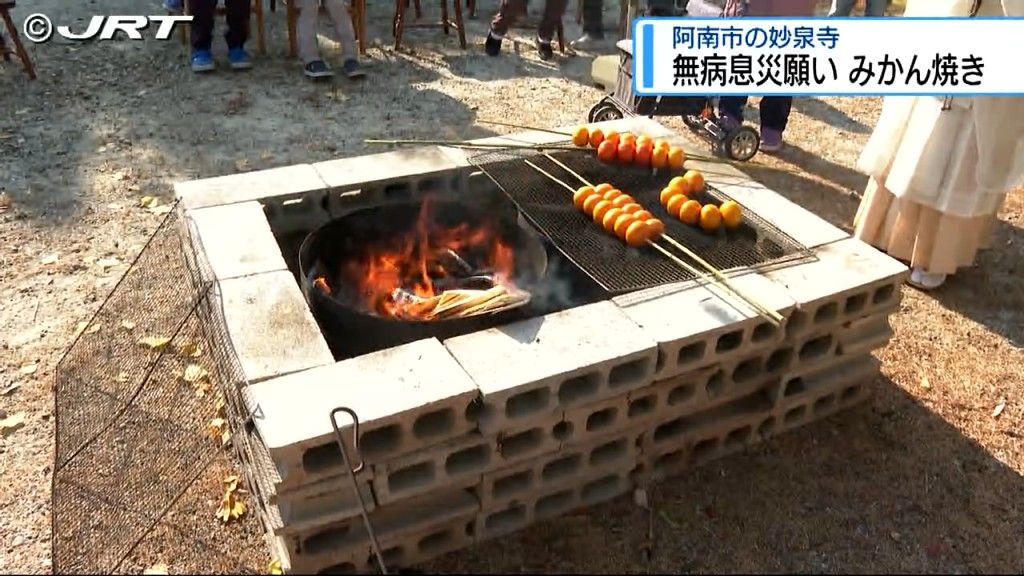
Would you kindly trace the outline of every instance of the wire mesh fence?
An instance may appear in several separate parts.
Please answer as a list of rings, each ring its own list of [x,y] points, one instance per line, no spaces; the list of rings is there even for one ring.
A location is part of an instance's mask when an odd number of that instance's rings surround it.
[[[217,286],[204,259],[191,249],[178,211],[173,209],[57,366],[55,388],[55,459],[52,490],[53,573],[139,573],[161,563],[173,573],[266,573],[268,557],[256,508],[225,524],[215,516],[225,489],[223,479],[243,471],[230,438],[245,428],[239,389],[245,382],[225,329]]]

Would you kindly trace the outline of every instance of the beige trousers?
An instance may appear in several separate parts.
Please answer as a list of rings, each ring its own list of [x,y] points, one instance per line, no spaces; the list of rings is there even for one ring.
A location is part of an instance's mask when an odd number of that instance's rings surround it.
[[[304,64],[320,59],[318,44],[317,27],[318,6],[321,0],[297,0],[299,12],[296,25],[297,29],[299,56]],[[348,8],[344,0],[322,0],[322,1],[337,32],[341,45],[343,60],[356,59],[358,55],[358,47],[356,41],[354,28]]]

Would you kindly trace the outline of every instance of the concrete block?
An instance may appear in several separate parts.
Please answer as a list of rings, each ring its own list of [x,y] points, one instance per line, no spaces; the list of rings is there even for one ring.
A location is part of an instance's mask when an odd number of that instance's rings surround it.
[[[852,238],[818,247],[814,252],[819,260],[765,273],[768,278],[784,286],[798,306],[786,326],[789,337],[799,337],[812,331],[839,325],[844,322],[896,310],[901,297],[901,285],[910,270],[903,264],[859,240]]]
[[[893,334],[888,314],[879,314],[874,316],[846,322],[838,331],[837,336],[838,343],[836,353],[840,356],[858,356],[867,354],[874,350],[882,348],[887,345]]]
[[[784,333],[758,314],[746,308],[738,309],[703,287],[694,286],[647,299],[640,295],[626,295],[612,300],[658,344],[658,359],[654,379],[661,380],[696,370],[710,365],[772,348],[782,341]],[[795,304],[781,287],[758,274],[747,274],[732,279],[732,283],[740,290],[756,296],[766,306],[787,317]]]
[[[427,182],[443,177],[451,181],[465,165],[455,162],[439,148],[433,145],[395,150],[376,154],[351,157],[316,163],[311,166],[331,191],[332,195],[357,191],[363,195],[363,199],[371,201],[411,199],[418,188],[429,189],[435,185]]]
[[[218,283],[227,330],[233,344],[246,379],[250,384],[278,376],[332,363],[334,359],[303,297],[295,278],[286,270],[224,280]]]
[[[607,473],[591,480],[568,486],[553,488],[547,491],[537,491],[522,499],[518,499],[498,509],[483,511],[477,517],[475,533],[475,540],[479,542],[509,534],[536,522],[547,520],[578,508],[595,505],[612,499],[633,489],[633,472],[621,470]]]
[[[480,483],[483,473],[496,465],[498,460],[497,443],[494,438],[487,438],[475,432],[469,435],[374,465],[374,492],[380,504],[386,506],[407,498],[443,488],[460,485],[475,486]]]
[[[484,399],[479,421],[481,431],[487,434],[497,433],[508,427],[523,426],[535,418],[547,416],[558,409],[566,409],[622,394],[650,383],[654,369],[656,354],[655,343],[611,302],[605,301],[445,340],[445,345],[478,385]]]
[[[437,527],[463,522],[468,523],[480,509],[479,499],[471,492],[464,489],[431,494],[406,500],[387,507],[381,507],[370,516],[371,525],[382,549],[416,537]],[[355,518],[291,538],[287,538],[291,563],[294,571],[300,573],[314,573],[332,566],[348,564],[363,565],[372,558],[372,548],[362,518]]]
[[[255,274],[285,270],[286,265],[262,207],[258,202],[238,203],[186,211],[193,240],[205,254],[215,278],[221,280]]]
[[[561,409],[544,418],[535,418],[532,423],[516,428],[509,428],[504,430],[496,435],[497,457],[495,463],[495,468],[499,468],[520,462],[527,461],[560,450],[562,443],[572,434],[572,429],[564,420],[564,413]]]
[[[563,488],[581,484],[615,471],[629,471],[635,467],[639,457],[639,442],[644,430],[635,429],[615,432],[598,438],[588,445],[564,448],[558,452],[484,474],[479,493],[483,510],[500,509],[515,501],[522,501],[539,492],[548,492],[554,488]]]
[[[562,441],[562,450],[575,446],[588,445],[596,438],[606,436],[631,427],[634,423],[629,421],[628,416],[629,396],[632,392],[576,408],[566,410],[563,421],[567,435]]]
[[[849,238],[849,234],[808,210],[789,200],[780,194],[752,180],[746,174],[732,175],[713,174],[723,172],[720,163],[707,168],[709,174],[707,180],[711,185],[735,200],[743,206],[783,232],[804,247],[814,248]]]
[[[794,352],[793,361],[790,367],[791,371],[801,371],[805,372],[830,365],[836,362],[837,351],[839,346],[838,331],[834,328],[827,328],[818,330],[794,339],[792,345]]]
[[[344,473],[329,414],[333,408],[344,406],[358,414],[360,454],[364,462],[371,464],[466,434],[475,428],[471,406],[479,393],[476,386],[445,348],[434,338],[414,342],[249,386],[246,395],[250,408],[256,408],[254,422],[279,468],[285,485],[295,486]],[[339,428],[351,458],[358,459],[352,443],[353,432],[350,416],[338,414]]]
[[[234,203],[261,200],[272,197],[301,197],[307,194],[326,190],[327,186],[310,164],[299,164],[290,166],[176,183],[174,187],[175,197],[179,199],[183,208],[187,210]]]
[[[848,387],[864,384],[870,384],[879,373],[879,361],[868,353],[859,356],[846,358],[822,368],[788,374],[782,380],[781,396],[776,400],[775,413],[784,416],[797,407],[810,404],[813,409],[813,403],[823,397],[837,394],[842,395]],[[784,425],[788,428],[794,427],[804,420],[796,417],[801,414],[795,411],[788,419],[784,418]]]

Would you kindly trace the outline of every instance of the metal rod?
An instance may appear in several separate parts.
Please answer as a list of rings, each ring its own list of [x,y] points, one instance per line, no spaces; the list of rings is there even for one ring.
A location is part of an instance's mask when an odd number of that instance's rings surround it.
[[[383,139],[366,139],[363,143],[370,144],[403,145],[431,145],[459,147],[513,149],[552,150],[572,150],[583,151],[587,150],[586,148],[562,145],[540,144],[509,144],[487,143],[476,143],[469,141],[445,140]]]
[[[738,289],[716,268],[667,234],[662,234],[662,238],[699,264],[714,276],[716,280],[722,284],[737,297],[743,300],[745,304],[762,316],[766,317],[777,327],[781,325],[783,317],[754,298]],[[547,158],[561,167],[588,186],[594,186],[589,181],[566,165],[549,154],[544,153]],[[652,245],[674,260],[692,273],[696,272],[695,268],[686,264],[658,246],[648,241]],[[573,190],[568,185],[530,163],[533,167],[570,190]],[[699,276],[705,277],[704,273]]]
[[[359,422],[358,417],[352,409],[345,407],[337,407],[331,411],[330,418],[337,443],[350,479],[353,489],[358,500],[365,528],[369,537],[373,552],[376,558],[382,574],[388,574],[377,538],[371,524],[364,499],[358,485],[356,474],[363,469],[364,463],[361,457],[358,466],[352,467],[336,418],[338,412],[344,412],[352,418],[353,424],[353,446],[358,456],[359,452]]]
[[[496,121],[482,120],[477,119],[477,122],[481,124],[495,125],[500,126],[522,129],[522,130],[537,131],[566,136],[571,136],[570,133],[549,129],[525,125],[521,125],[510,123]]]
[[[527,164],[547,177],[553,181],[559,184],[565,188],[570,192],[575,193],[575,189],[570,186],[554,176],[547,172],[528,160],[524,160],[526,164]]]

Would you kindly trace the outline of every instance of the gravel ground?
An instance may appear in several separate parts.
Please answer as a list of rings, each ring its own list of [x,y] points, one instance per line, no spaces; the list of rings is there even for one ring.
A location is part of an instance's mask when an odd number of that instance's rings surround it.
[[[81,322],[89,319],[162,218],[138,205],[144,195],[169,201],[173,181],[370,153],[364,137],[469,138],[496,133],[476,121],[486,118],[548,127],[579,122],[603,92],[590,84],[587,54],[543,64],[525,44],[519,54],[488,60],[478,48],[491,7],[482,6],[480,19],[470,22],[470,52],[433,31],[411,31],[401,53],[375,42],[370,51],[370,75],[364,84],[310,84],[302,78],[297,62],[286,60],[284,14],[268,14],[268,53],[249,73],[195,77],[185,69],[185,52],[176,41],[29,45],[41,78],[28,83],[13,63],[0,66],[0,418],[25,413],[25,426],[0,438],[0,573],[37,573],[50,571],[50,483],[53,449],[53,369]],[[645,541],[650,518],[626,498],[553,520],[512,536],[438,559],[429,569],[466,572],[570,571],[575,572],[1024,572],[1024,445],[1022,438],[1024,295],[1019,281],[1024,253],[1024,194],[1015,192],[1003,210],[994,248],[932,295],[905,288],[892,343],[878,354],[884,365],[872,403],[664,483],[652,492],[655,542]],[[852,168],[881,108],[877,98],[803,98],[796,102],[786,150],[776,157],[761,154],[748,166],[751,176],[847,230],[866,179]],[[234,543],[212,517],[197,513],[216,504],[216,482],[229,468],[213,467],[183,503],[206,538],[260,566],[267,556],[244,522]],[[134,13],[140,9],[130,0],[75,2],[39,0],[15,10],[16,22],[35,10],[79,27],[93,13]],[[166,549],[155,532],[129,562],[134,570],[162,561],[179,572],[202,564],[188,551]],[[387,7],[375,6],[370,13],[371,34],[389,40]],[[325,39],[325,53],[336,61],[337,47]],[[567,36],[579,34],[567,17]]]

